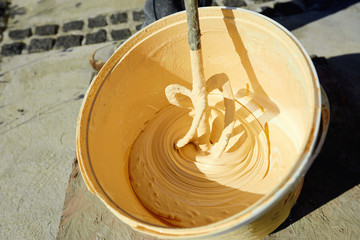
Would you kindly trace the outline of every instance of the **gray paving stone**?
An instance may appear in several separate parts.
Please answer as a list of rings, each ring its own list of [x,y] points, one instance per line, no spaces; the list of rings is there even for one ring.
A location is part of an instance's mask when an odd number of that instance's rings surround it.
[[[8,21],[7,10],[10,4],[10,2],[5,0],[0,0],[0,35],[1,33],[2,34],[5,29],[6,29],[7,21]],[[0,43],[2,40],[2,35],[1,34],[0,36]]]
[[[84,37],[83,35],[69,35],[65,36],[62,36],[58,37],[56,41],[55,48],[65,48],[65,49],[77,46],[80,46],[82,41]]]
[[[57,34],[59,26],[56,24],[48,24],[50,25],[37,26],[35,29],[35,35],[44,36]]]
[[[87,45],[90,44],[94,44],[104,42],[107,40],[107,34],[105,30],[103,29],[102,29],[94,33],[92,33],[86,34],[86,40],[85,44]]]
[[[13,42],[15,43],[7,44],[2,45],[1,50],[1,55],[6,56],[20,55],[25,45],[21,42]]]
[[[116,24],[123,23],[127,22],[128,18],[127,13],[123,12],[124,13],[117,13],[113,14],[110,16],[110,20],[111,24]]]
[[[42,38],[40,39],[32,39],[30,42],[30,44],[28,50],[29,53],[41,52],[51,50],[54,45],[54,39],[50,38]]]
[[[5,1],[0,1],[0,18],[4,17],[5,15],[6,10],[7,6],[8,3]]]
[[[88,21],[88,27],[91,28],[107,26],[106,16],[105,15],[101,15],[93,18],[89,18]]]
[[[82,30],[84,25],[84,21],[79,20],[77,21],[73,21],[65,23],[62,28],[63,30],[63,32],[73,31],[74,30]]]
[[[20,29],[9,31],[9,37],[14,40],[20,40],[30,37],[32,34],[31,28],[27,28],[25,29]]]
[[[143,21],[145,20],[145,16],[143,11],[142,10],[140,11],[133,11],[132,16],[133,14],[133,20],[136,21]]]
[[[140,30],[143,24],[140,24],[136,25],[135,29],[138,31]]]
[[[116,41],[119,40],[123,40],[129,38],[131,36],[131,32],[130,29],[122,29],[118,30],[113,30],[111,31],[111,35],[112,39]]]

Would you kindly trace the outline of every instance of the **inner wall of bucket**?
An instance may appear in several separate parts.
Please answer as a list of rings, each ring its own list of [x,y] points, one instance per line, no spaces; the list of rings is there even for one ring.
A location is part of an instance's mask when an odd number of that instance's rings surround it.
[[[299,48],[287,34],[270,22],[247,13],[242,13],[241,18],[234,17],[232,11],[228,11],[219,16],[201,18],[202,43],[205,76],[206,80],[214,74],[224,73],[228,75],[237,101],[248,108],[268,133],[270,145],[270,160],[280,177],[285,175],[297,160],[309,136],[314,112],[314,86],[311,71]],[[143,129],[146,123],[154,117],[157,112],[169,104],[164,92],[166,86],[176,83],[191,88],[191,73],[186,21],[182,21],[169,25],[163,20],[163,28],[138,41],[123,57],[105,80],[95,100],[89,121],[88,144],[92,167],[95,177],[105,194],[104,198],[110,199],[116,212],[131,218],[160,226],[166,226],[143,207],[134,193],[128,179],[128,156],[132,145]],[[271,184],[273,189],[283,178],[279,177],[278,182]]]

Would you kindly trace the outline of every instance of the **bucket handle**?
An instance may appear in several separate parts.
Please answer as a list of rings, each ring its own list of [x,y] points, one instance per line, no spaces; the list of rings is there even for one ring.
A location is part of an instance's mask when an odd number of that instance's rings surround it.
[[[316,142],[315,147],[311,155],[307,164],[302,173],[302,176],[304,176],[316,158],[319,154],[325,141],[325,140],[328,130],[330,119],[330,106],[328,98],[326,93],[322,86],[320,86],[321,94],[322,105],[321,108],[321,122],[320,129],[321,133]]]

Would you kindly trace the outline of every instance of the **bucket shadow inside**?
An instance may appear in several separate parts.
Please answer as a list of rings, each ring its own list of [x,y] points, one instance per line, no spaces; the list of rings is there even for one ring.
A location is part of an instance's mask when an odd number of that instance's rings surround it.
[[[256,75],[254,68],[251,63],[247,50],[240,34],[236,26],[235,21],[235,17],[232,10],[226,9],[222,9],[222,11],[227,32],[231,39],[234,47],[245,70],[249,80],[253,91],[249,91],[249,84],[246,89],[239,89],[234,95],[235,98],[240,98],[246,96],[252,99],[258,98],[255,100],[266,103],[266,109],[263,109],[263,114],[257,117],[258,121],[263,124],[270,121],[273,118],[277,116],[280,112],[278,107],[271,99],[261,85]],[[249,107],[246,104],[245,107]]]

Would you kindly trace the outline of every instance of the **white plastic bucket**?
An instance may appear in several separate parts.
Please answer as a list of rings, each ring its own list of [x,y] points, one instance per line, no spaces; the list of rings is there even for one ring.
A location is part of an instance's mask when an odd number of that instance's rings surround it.
[[[276,146],[281,154],[293,159],[285,174],[275,183],[271,191],[247,209],[221,221],[200,227],[188,228],[180,228],[168,227],[142,206],[131,188],[128,175],[128,155],[132,145],[147,121],[154,117],[157,110],[169,104],[164,93],[165,87],[173,83],[191,84],[190,58],[188,54],[186,16],[184,12],[171,15],[152,24],[131,37],[115,52],[92,82],[83,102],[77,126],[77,154],[83,177],[90,191],[97,195],[116,216],[136,230],[160,238],[178,238],[259,239],[270,233],[286,219],[301,190],[303,177],[318,153],[325,138],[329,118],[328,114],[323,115],[323,130],[320,141],[317,141],[321,115],[322,103],[324,112],[329,112],[325,93],[322,94],[314,66],[304,49],[291,33],[274,21],[257,13],[241,9],[217,8],[204,8],[199,10],[204,60],[205,78],[223,71],[228,75],[235,93],[251,102],[254,111],[265,108],[264,114],[257,117],[261,125],[267,124],[273,142],[279,141],[276,128],[281,127],[283,132],[287,132],[295,150],[288,150],[286,144]],[[315,151],[316,140],[318,145]]]

